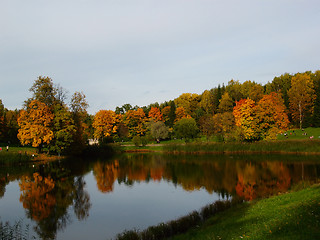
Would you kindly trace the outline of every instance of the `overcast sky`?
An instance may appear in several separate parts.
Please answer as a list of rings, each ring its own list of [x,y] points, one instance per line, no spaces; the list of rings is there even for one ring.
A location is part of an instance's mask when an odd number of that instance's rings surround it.
[[[8,109],[21,108],[24,100],[31,96],[29,89],[38,76],[50,76],[54,82],[69,91],[69,97],[76,91],[84,91],[90,106],[88,110],[92,115],[101,109],[115,110],[115,106],[121,106],[126,103],[141,106],[173,99],[185,92],[201,94],[204,90],[213,88],[232,79],[242,82],[249,80],[264,84],[283,73],[293,73],[320,70],[320,0],[152,0],[0,0],[0,98]]]

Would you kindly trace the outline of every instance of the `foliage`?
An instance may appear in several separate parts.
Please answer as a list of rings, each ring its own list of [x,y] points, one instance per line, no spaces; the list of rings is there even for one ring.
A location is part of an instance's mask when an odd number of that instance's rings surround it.
[[[99,110],[101,111],[97,112],[94,118],[93,126],[94,130],[94,136],[96,139],[100,139],[104,137],[108,137],[113,135],[117,132],[118,128],[118,124],[120,121],[120,116],[111,110]]]
[[[159,121],[163,121],[163,115],[158,107],[151,107],[151,110],[150,110],[148,115],[149,119],[155,122]]]
[[[315,96],[314,95],[315,93],[313,87],[313,83],[311,80],[310,75],[309,75],[305,73],[303,74],[298,74],[291,79],[291,87],[288,92],[289,100],[290,104],[290,108],[293,120],[299,124],[300,130],[302,127],[302,125],[305,117],[308,112],[313,112],[313,104]]]
[[[21,111],[18,119],[18,123],[20,127],[19,131],[18,136],[22,144],[32,144],[33,147],[38,147],[40,152],[43,144],[49,144],[52,139],[53,139],[54,135],[50,127],[51,124],[54,117],[52,113],[48,107],[43,103],[33,99],[27,107],[27,110],[23,110]]]
[[[147,119],[144,112],[142,108],[140,108],[136,110],[129,110],[125,115],[124,119],[124,123],[128,128],[129,132],[129,136],[132,137],[136,135],[140,135],[141,136],[145,134],[146,130],[146,123]]]
[[[159,122],[151,122],[150,124],[150,128],[151,134],[155,140],[159,143],[161,141],[159,140],[166,139],[168,137],[169,131],[168,127],[166,126],[165,125],[162,121],[157,121]]]
[[[219,104],[219,112],[221,113],[228,112],[232,112],[233,108],[233,103],[235,102],[233,102],[231,97],[229,96],[228,92],[225,92],[222,96],[222,97]]]
[[[32,100],[36,100],[45,104],[50,107],[51,107],[55,104],[56,100],[57,89],[54,87],[52,79],[48,77],[44,77],[40,76],[35,80],[33,86],[28,90],[33,93],[33,97],[27,101],[26,100],[26,105],[32,101]]]
[[[196,121],[192,118],[182,118],[181,120],[177,121],[174,125],[174,132],[176,137],[185,139],[185,141],[189,141],[191,139],[195,138],[198,134],[199,130],[197,126]]]
[[[201,101],[200,99],[199,105],[205,112],[207,114],[212,114],[213,112],[214,99],[213,95],[209,90],[206,90],[202,93],[201,97]]]
[[[184,108],[182,107],[177,107],[175,113],[176,119],[175,117],[175,122],[176,122],[184,118],[191,118],[191,116],[187,114]]]
[[[235,124],[241,131],[244,137],[244,139],[250,141],[255,140],[259,140],[260,136],[259,128],[258,124],[258,120],[256,116],[256,112],[254,110],[255,106],[255,102],[253,100],[249,99],[243,99],[237,102],[236,101],[236,106],[234,108],[233,112],[235,119]]]
[[[187,114],[194,117],[193,115],[198,107],[199,103],[200,97],[198,94],[194,93],[193,94],[189,93],[184,93],[174,100],[174,101],[177,107],[183,107],[186,113]]]
[[[57,153],[61,153],[66,151],[73,141],[73,136],[75,133],[75,128],[74,121],[73,121],[71,113],[68,111],[67,107],[61,104],[56,104],[54,107],[54,113],[53,126],[52,128],[54,136],[51,142],[49,147],[50,151]]]
[[[257,114],[256,116],[259,121],[259,130],[262,135],[263,139],[271,140],[275,140],[278,134],[283,133],[288,128],[289,122],[285,107],[283,100],[279,94],[273,92],[269,94],[264,96],[258,103],[255,110]]]

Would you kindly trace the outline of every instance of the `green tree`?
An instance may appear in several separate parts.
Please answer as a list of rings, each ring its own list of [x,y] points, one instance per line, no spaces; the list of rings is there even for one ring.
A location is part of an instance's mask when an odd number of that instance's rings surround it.
[[[314,109],[312,119],[312,126],[315,127],[320,127],[320,70],[319,70],[312,74],[311,73],[311,78],[314,84],[315,94]]]
[[[160,140],[165,139],[168,137],[169,130],[167,126],[162,121],[158,121],[156,122],[151,122],[150,125],[150,129],[152,137],[153,137],[159,144]]]
[[[33,93],[33,94],[32,98],[27,100],[26,103],[27,105],[31,100],[36,100],[46,104],[47,106],[51,107],[55,104],[56,100],[57,89],[54,86],[52,79],[48,77],[44,77],[40,76],[35,81],[31,88],[28,90]]]
[[[85,122],[88,116],[87,109],[89,105],[86,99],[86,97],[84,93],[80,92],[75,92],[72,97],[71,100],[70,107],[72,115],[72,118],[74,122],[75,126],[75,133],[73,136],[73,141],[71,146],[74,153],[79,152],[80,152],[84,149],[87,140],[85,131],[88,127],[86,123]]]
[[[178,138],[185,139],[186,142],[193,138],[197,137],[199,130],[197,126],[196,121],[192,118],[182,118],[181,120],[177,121],[174,125],[174,132],[176,137]]]
[[[50,144],[49,150],[60,155],[60,154],[67,151],[73,141],[73,137],[75,133],[76,130],[74,122],[72,118],[72,114],[71,113],[65,105],[59,104],[55,104],[54,109],[54,114],[52,130],[53,130],[54,136]]]

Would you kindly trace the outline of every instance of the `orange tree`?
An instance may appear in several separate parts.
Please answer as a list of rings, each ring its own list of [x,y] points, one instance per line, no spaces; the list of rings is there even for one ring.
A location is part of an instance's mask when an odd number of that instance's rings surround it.
[[[39,152],[41,152],[42,146],[44,144],[49,144],[53,137],[53,132],[50,128],[52,121],[54,117],[48,106],[45,104],[36,100],[32,100],[28,105],[26,110],[21,110],[18,119],[18,124],[20,128],[18,133],[18,137],[23,145],[28,144],[32,144],[33,147],[38,147]]]
[[[117,126],[120,121],[120,118],[118,114],[111,110],[99,110],[95,115],[93,123],[94,133],[94,137],[98,139],[102,139],[103,137],[107,137],[111,136],[117,132],[118,126]]]
[[[149,119],[155,122],[159,121],[163,121],[163,115],[158,107],[151,107],[151,110],[150,110],[148,115]]]
[[[243,136],[243,139],[249,141],[255,140],[259,140],[260,136],[258,121],[255,110],[255,102],[252,100],[248,98],[249,99],[240,99],[242,100],[236,102],[236,105],[233,110],[233,114],[235,119],[235,124],[238,128],[240,131],[241,136]]]
[[[133,137],[137,135],[142,136],[144,135],[147,129],[146,122],[147,122],[147,118],[142,108],[138,108],[137,110],[130,110],[125,114],[123,122],[128,127],[129,133],[129,137]]]
[[[289,123],[288,117],[286,113],[286,108],[283,100],[279,94],[273,92],[264,96],[258,103],[255,109],[256,113],[256,116],[259,121],[259,128],[263,139],[276,139],[276,135],[283,131],[287,130]]]

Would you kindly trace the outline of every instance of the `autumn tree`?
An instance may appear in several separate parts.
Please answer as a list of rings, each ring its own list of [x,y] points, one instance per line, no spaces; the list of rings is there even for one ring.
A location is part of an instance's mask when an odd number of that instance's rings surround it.
[[[256,102],[257,102],[263,97],[264,93],[264,89],[262,85],[257,83],[249,80],[244,82],[241,85],[241,94],[243,97],[244,98],[249,98]]]
[[[133,137],[137,135],[141,136],[145,134],[146,130],[146,123],[147,119],[145,114],[142,108],[140,108],[136,110],[130,110],[126,113],[123,121],[126,126],[128,127],[129,131],[129,137]]]
[[[19,139],[23,145],[28,144],[32,144],[33,147],[38,147],[39,152],[41,152],[42,146],[44,144],[49,144],[54,136],[53,132],[50,127],[52,123],[54,117],[48,106],[45,104],[36,100],[32,100],[28,105],[26,110],[21,110],[18,120],[18,124],[20,128],[18,134]]]
[[[311,80],[310,75],[309,75],[305,73],[303,74],[298,74],[292,77],[291,82],[291,87],[288,92],[289,99],[290,105],[290,110],[292,115],[292,119],[296,122],[297,122],[300,128],[301,129],[303,125],[306,114],[314,112],[313,111],[313,104],[315,96],[314,88],[313,83]]]
[[[222,98],[221,98],[218,110],[221,113],[228,112],[232,112],[233,110],[233,103],[234,103],[232,99],[229,95],[228,92],[225,92],[222,96]]]
[[[174,101],[177,107],[183,107],[188,115],[195,117],[194,116],[193,114],[196,112],[197,107],[198,108],[200,97],[198,94],[194,93],[193,94],[189,93],[184,93],[174,100]]]
[[[259,125],[259,130],[263,139],[271,140],[275,140],[277,135],[287,130],[289,123],[288,117],[286,113],[286,108],[284,104],[283,100],[279,94],[273,92],[265,96],[260,100],[255,108],[256,116],[259,122],[258,127]]]
[[[184,108],[182,107],[177,107],[175,113],[176,117],[175,122],[176,122],[184,118],[190,118],[191,116],[187,114]]]
[[[209,115],[202,116],[199,120],[200,132],[201,130],[202,134],[206,136],[207,140],[210,139],[208,138],[214,134],[215,126],[215,122],[213,120],[213,116],[208,114]]]
[[[206,90],[202,93],[201,97],[201,101],[200,99],[199,105],[204,111],[207,114],[213,114],[214,108],[214,98],[212,92],[208,91],[210,90]]]
[[[149,112],[148,116],[150,120],[155,122],[159,121],[163,121],[163,115],[158,107],[151,107],[150,111]]]
[[[291,83],[292,75],[288,74],[290,73],[286,73],[278,77],[274,77],[273,81],[271,83],[267,83],[265,86],[266,90],[266,94],[268,94],[272,92],[281,93],[283,100],[284,98],[284,103],[287,109],[289,109],[289,101],[288,92],[291,87]]]
[[[232,79],[232,80],[229,81],[227,86],[226,87],[226,93],[227,91],[230,97],[231,97],[233,101],[239,101],[244,98],[243,94],[242,93],[242,88],[241,84],[238,80],[236,81]]]
[[[258,124],[258,120],[256,116],[255,107],[255,103],[253,100],[249,99],[243,99],[241,100],[236,102],[236,106],[234,108],[233,113],[235,120],[235,124],[238,128],[240,130],[240,134],[243,136],[244,140],[250,141],[255,140],[259,140],[260,136],[259,128]]]
[[[95,115],[93,124],[94,132],[94,137],[97,139],[101,139],[105,137],[109,137],[113,135],[117,132],[118,128],[118,124],[120,121],[120,117],[114,111],[110,110],[99,110]]]

